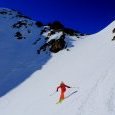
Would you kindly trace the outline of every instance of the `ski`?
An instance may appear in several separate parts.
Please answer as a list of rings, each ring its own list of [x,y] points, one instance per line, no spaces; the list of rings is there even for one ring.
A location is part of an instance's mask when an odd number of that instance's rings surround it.
[[[61,104],[64,100],[65,99],[62,100],[57,102],[56,104]]]
[[[78,92],[77,90],[71,93],[67,96],[64,98],[66,99],[73,95],[74,94]]]
[[[61,104],[64,100],[68,98],[79,91],[76,91],[78,90],[74,91],[67,96],[66,95],[65,99],[62,100],[57,102],[56,104]]]

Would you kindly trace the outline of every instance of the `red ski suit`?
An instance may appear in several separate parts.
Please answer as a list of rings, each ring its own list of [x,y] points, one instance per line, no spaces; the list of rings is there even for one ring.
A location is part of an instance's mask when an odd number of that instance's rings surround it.
[[[63,83],[61,83],[60,86],[57,87],[57,92],[60,87],[61,91],[61,92],[59,101],[64,100],[65,96],[64,98],[64,94],[66,90],[66,88],[71,88],[71,87],[66,85]]]

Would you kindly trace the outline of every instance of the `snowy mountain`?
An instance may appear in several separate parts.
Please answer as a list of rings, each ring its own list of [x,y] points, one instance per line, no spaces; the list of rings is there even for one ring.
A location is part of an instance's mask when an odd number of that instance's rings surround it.
[[[0,66],[1,64],[0,74],[1,78],[0,79],[0,96],[2,96],[21,83],[26,79],[34,72],[41,69],[44,64],[52,57],[51,53],[56,53],[63,49],[68,49],[69,47],[73,47],[72,43],[75,39],[79,38],[82,34],[71,29],[63,27],[65,26],[58,21],[45,25],[38,21],[34,21],[17,11],[4,8],[0,8],[0,37],[1,35],[0,44],[0,53],[1,51],[0,58]]]
[[[2,64],[0,72],[1,76],[3,76],[3,80],[0,84],[3,83],[0,87],[2,87],[0,90],[4,87],[8,88],[9,87],[11,88],[9,84],[10,83],[21,81],[21,84],[17,87],[8,93],[4,96],[0,98],[0,115],[8,115],[10,114],[15,115],[38,115],[36,114],[45,115],[114,115],[115,113],[115,60],[115,52],[114,54],[115,47],[115,43],[114,39],[115,33],[115,21],[101,31],[95,34],[82,36],[77,32],[71,35],[66,33],[64,28],[63,30],[58,28],[58,32],[52,25],[42,26],[37,28],[34,21],[28,19],[30,24],[31,21],[35,24],[31,27],[29,27],[23,29],[11,29],[11,24],[14,24],[14,19],[16,23],[18,18],[11,19],[9,22],[9,16],[4,21],[3,16],[0,20],[1,25],[1,31],[0,35],[4,39],[0,41],[0,49],[3,54],[1,54],[2,58],[0,59],[0,63]],[[56,104],[59,98],[59,91],[53,95],[49,95],[54,92],[61,81],[63,81],[70,86],[74,88],[67,89],[66,96],[77,90],[78,92],[66,99],[64,101],[62,104]],[[49,44],[52,40],[55,41],[60,39],[64,37],[64,42],[60,41],[64,44],[64,49],[57,53],[50,53],[55,50],[51,50],[54,45]],[[23,33],[24,37],[27,35],[26,39],[22,38],[17,40],[17,37],[15,40],[14,33],[19,30]],[[18,79],[23,76],[28,76],[26,81]],[[32,31],[32,35],[26,34],[28,28]],[[48,33],[53,29],[54,29],[56,33],[52,35]],[[37,35],[38,36],[42,37],[39,42]],[[7,19],[9,23],[5,24]],[[46,27],[45,33],[43,27]],[[66,51],[69,47],[70,51]],[[46,42],[46,37],[49,37]],[[4,85],[6,82],[8,86]],[[36,45],[32,45],[33,42]],[[43,69],[41,67],[44,65]],[[80,37],[79,39],[76,37]],[[58,51],[56,48],[56,52]],[[2,52],[5,51],[6,53]]]

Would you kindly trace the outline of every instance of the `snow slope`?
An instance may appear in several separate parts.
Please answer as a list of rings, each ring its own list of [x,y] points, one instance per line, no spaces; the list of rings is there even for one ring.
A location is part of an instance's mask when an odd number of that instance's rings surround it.
[[[4,95],[17,86],[29,77],[31,76],[31,74],[37,70],[41,70],[43,66],[44,65],[45,65],[52,56],[51,57],[51,52],[44,51],[44,54],[42,51],[39,55],[37,51],[39,50],[43,50],[49,46],[43,48],[43,46],[52,40],[59,39],[61,38],[62,32],[55,32],[55,30],[53,35],[48,35],[49,32],[52,31],[49,26],[44,26],[39,22],[34,21],[25,16],[18,12],[17,11],[5,8],[0,8],[0,53],[0,97]],[[65,36],[67,47],[72,47],[69,39],[68,36]]]
[[[74,46],[71,50],[67,52],[64,50],[56,54],[52,54],[53,58],[49,60],[42,70],[39,70],[35,72],[24,82],[19,86],[6,95],[0,99],[0,114],[3,115],[41,115],[114,115],[115,113],[115,59],[115,41],[111,41],[114,35],[112,31],[115,27],[115,20],[107,27],[98,33],[93,35],[85,36],[81,39],[74,41]],[[49,95],[54,92],[61,81],[63,81],[70,86],[76,87],[78,88],[74,88],[68,89],[66,95],[70,94],[73,91],[78,90],[78,92],[65,100],[62,104],[55,104],[58,100],[59,96],[59,92],[51,96]]]

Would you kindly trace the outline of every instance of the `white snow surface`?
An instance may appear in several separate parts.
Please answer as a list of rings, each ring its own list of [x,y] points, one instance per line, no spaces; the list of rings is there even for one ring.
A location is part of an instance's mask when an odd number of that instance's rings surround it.
[[[56,54],[52,54],[52,58],[47,62],[41,70],[36,71],[25,81],[20,85],[1,98],[0,99],[0,115],[115,115],[115,52],[115,41],[111,41],[114,35],[112,32],[113,28],[115,28],[115,20],[107,27],[98,33],[91,35],[85,36],[81,39],[74,41],[74,47],[70,48],[70,51],[64,50]],[[66,96],[77,89],[79,91],[73,95],[68,98],[61,104],[56,104],[59,98],[59,92],[58,92],[51,96],[51,94],[55,91],[57,86],[63,81],[70,86],[75,88],[67,89]]]

